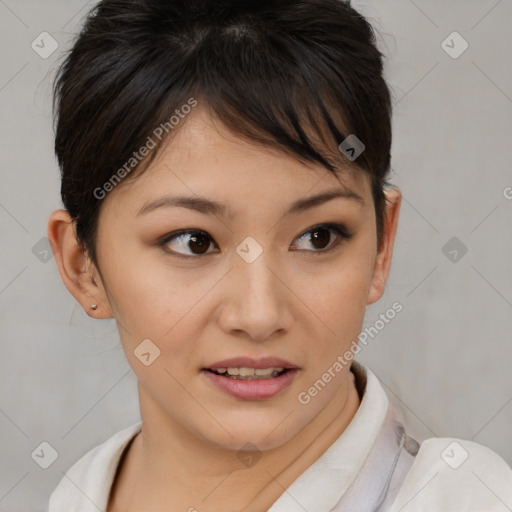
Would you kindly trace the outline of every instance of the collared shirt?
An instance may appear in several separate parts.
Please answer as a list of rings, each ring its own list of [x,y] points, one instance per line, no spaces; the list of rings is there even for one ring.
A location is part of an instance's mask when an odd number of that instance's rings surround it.
[[[512,509],[512,470],[499,455],[488,448],[473,442],[454,438],[429,438],[420,444],[408,436],[400,419],[400,414],[390,402],[378,379],[368,368],[354,360],[351,367],[361,401],[359,408],[347,428],[322,455],[295,480],[268,510],[268,512],[400,512],[505,512]],[[110,492],[122,453],[142,427],[140,422],[119,432],[86,454],[68,470],[50,497],[49,512],[106,512]]]

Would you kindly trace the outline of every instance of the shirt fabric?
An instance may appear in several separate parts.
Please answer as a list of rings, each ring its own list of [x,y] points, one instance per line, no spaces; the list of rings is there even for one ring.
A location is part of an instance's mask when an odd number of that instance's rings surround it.
[[[407,435],[401,420],[401,414],[389,400],[379,381],[369,368],[354,360],[351,365],[361,402],[356,414],[345,430],[323,454],[294,481],[267,512],[504,512],[512,510],[512,470],[500,456],[489,448],[470,441],[452,438],[429,438],[420,444]],[[87,453],[70,468],[51,495],[48,512],[106,512],[110,492],[121,456],[132,439],[141,431],[142,423],[138,422],[116,434]]]

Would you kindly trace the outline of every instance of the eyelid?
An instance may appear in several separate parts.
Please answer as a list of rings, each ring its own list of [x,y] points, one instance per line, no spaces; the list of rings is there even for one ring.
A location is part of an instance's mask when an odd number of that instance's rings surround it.
[[[172,240],[177,238],[183,235],[192,234],[198,234],[205,235],[218,247],[217,243],[209,233],[201,229],[197,228],[189,228],[187,229],[179,230],[165,235],[158,240],[156,244],[162,248]],[[187,255],[179,253],[174,251],[162,249],[167,253],[176,258],[189,260],[193,259],[197,260],[202,256],[206,256],[214,253],[210,252],[204,254],[192,255]]]
[[[315,255],[322,255],[336,248],[342,243],[351,239],[354,234],[348,231],[343,224],[328,222],[317,224],[308,228],[293,240],[298,240],[314,230],[321,229],[326,229],[338,235],[338,240],[332,246],[327,249],[321,250],[297,250]],[[174,239],[187,234],[197,234],[206,235],[218,248],[218,245],[209,233],[199,228],[190,228],[186,229],[180,230],[165,235],[158,240],[156,244],[162,247]],[[190,260],[194,259],[196,260],[203,256],[216,253],[215,251],[202,254],[192,255],[185,255],[174,251],[163,249],[169,254],[177,258]]]
[[[317,229],[329,229],[344,237],[350,238],[354,235],[350,233],[343,224],[333,223],[326,222],[328,223],[322,223],[318,224],[306,229],[303,233],[295,238],[300,238],[308,233]]]
[[[303,252],[309,253],[314,256],[325,254],[339,247],[344,241],[348,241],[352,238],[354,234],[348,231],[344,225],[336,223],[321,223],[316,225],[309,228],[295,239],[300,239],[304,236],[313,231],[320,229],[325,229],[335,233],[338,237],[338,240],[333,243],[329,248],[321,250],[303,250]]]

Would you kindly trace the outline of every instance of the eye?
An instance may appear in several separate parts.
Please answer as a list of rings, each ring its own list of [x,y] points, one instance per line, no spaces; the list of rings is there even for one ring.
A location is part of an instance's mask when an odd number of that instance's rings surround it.
[[[172,250],[166,249],[167,250],[177,257],[186,258],[208,254],[207,250],[212,245],[213,239],[206,232],[199,230],[187,230],[172,234],[164,238],[158,245],[169,247],[172,246]],[[187,255],[186,251],[191,251]]]
[[[318,225],[305,232],[297,238],[298,242],[292,246],[293,250],[302,250],[317,255],[326,253],[336,248],[345,240],[349,240],[354,235],[349,233],[343,225],[330,223]],[[168,235],[157,244],[164,247],[166,251],[179,258],[192,259],[217,251],[207,251],[214,244],[218,249],[217,245],[209,234],[201,230],[193,230],[189,229],[176,232]],[[300,243],[312,243],[313,249],[301,248]]]
[[[304,242],[312,244],[313,248],[312,250],[307,248],[302,249],[316,255],[325,253],[336,248],[344,241],[352,238],[353,234],[350,234],[343,225],[337,224],[323,224],[311,228],[303,234],[298,237],[298,244]],[[332,240],[331,235],[334,235],[334,243],[329,245]],[[295,243],[294,249],[298,246]]]

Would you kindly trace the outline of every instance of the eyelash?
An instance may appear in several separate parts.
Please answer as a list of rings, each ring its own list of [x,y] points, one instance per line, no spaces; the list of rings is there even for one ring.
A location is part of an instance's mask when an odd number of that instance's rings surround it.
[[[296,238],[299,240],[310,233],[321,229],[325,229],[339,236],[337,241],[327,249],[319,250],[304,250],[315,256],[323,255],[337,248],[345,241],[350,240],[353,236],[353,234],[348,232],[343,225],[334,223],[326,223],[313,226]],[[158,242],[158,246],[162,247],[164,246],[174,239],[184,235],[189,235],[198,234],[205,235],[212,241],[214,240],[209,234],[202,230],[198,229],[194,230],[190,229],[188,230],[183,230],[172,233],[166,236]],[[185,255],[172,251],[163,249],[169,254],[180,259],[185,259],[189,260],[193,259],[197,259],[212,253],[199,254],[195,255]]]

